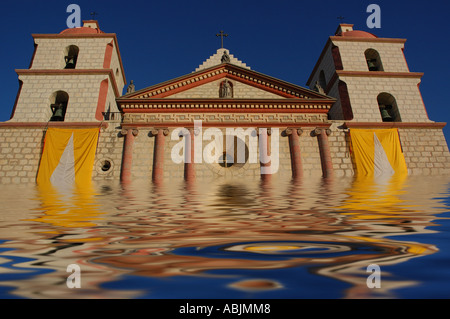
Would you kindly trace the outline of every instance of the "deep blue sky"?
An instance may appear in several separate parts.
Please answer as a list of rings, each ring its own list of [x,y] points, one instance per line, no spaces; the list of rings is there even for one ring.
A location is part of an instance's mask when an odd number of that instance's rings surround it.
[[[230,35],[225,40],[225,47],[254,70],[304,87],[329,35],[333,35],[339,23],[338,16],[345,17],[344,22],[354,24],[354,28],[371,32],[381,37],[406,38],[405,55],[411,72],[425,72],[420,89],[431,120],[442,122],[450,122],[450,61],[449,57],[450,47],[450,2],[430,0],[424,1],[342,1],[259,0],[123,1],[112,0],[32,1],[0,1],[1,14],[2,48],[0,52],[0,74],[2,102],[0,109],[0,121],[9,120],[18,88],[18,77],[14,70],[28,68],[33,51],[32,33],[58,33],[66,28],[67,6],[72,3],[80,5],[83,19],[91,19],[90,12],[95,11],[102,31],[117,34],[127,80],[133,80],[139,89],[190,73],[220,47],[220,39],[215,36],[222,29]],[[366,8],[371,2],[381,6],[381,29],[369,29],[366,25]],[[450,142],[450,126],[443,129]]]

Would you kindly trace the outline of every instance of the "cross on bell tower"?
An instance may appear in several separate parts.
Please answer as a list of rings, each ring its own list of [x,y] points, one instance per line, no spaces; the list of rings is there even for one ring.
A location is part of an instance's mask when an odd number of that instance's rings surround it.
[[[221,48],[224,48],[223,43],[223,39],[224,37],[228,37],[228,34],[225,34],[224,31],[221,30],[220,33],[216,34],[217,37],[221,37]]]

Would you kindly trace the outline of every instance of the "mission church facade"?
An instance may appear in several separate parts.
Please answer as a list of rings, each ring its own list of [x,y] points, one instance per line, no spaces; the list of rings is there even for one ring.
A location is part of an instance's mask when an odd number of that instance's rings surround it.
[[[191,180],[198,178],[251,178],[322,176],[326,178],[352,176],[359,172],[352,132],[390,129],[394,130],[408,174],[417,175],[450,174],[450,156],[443,132],[444,123],[429,120],[419,89],[422,73],[410,72],[403,51],[406,39],[379,38],[371,33],[355,30],[351,24],[340,24],[334,35],[330,36],[304,88],[254,71],[222,47],[190,74],[136,91],[133,84],[129,85],[126,94],[121,94],[127,84],[116,35],[101,31],[96,20],[88,20],[79,28],[67,29],[58,34],[34,34],[35,51],[28,69],[16,70],[19,77],[19,89],[10,120],[0,124],[0,180],[2,184],[36,182],[44,148],[50,147],[46,137],[50,129],[65,129],[69,130],[98,129],[95,157],[91,166],[92,180],[119,180],[129,182],[135,179],[146,179],[158,182],[168,179]],[[212,161],[194,160],[195,152],[202,153],[209,141],[199,139],[208,128],[216,128],[233,142],[231,147],[222,141],[217,149],[211,153]],[[272,147],[277,140],[277,167],[270,172],[271,162],[251,161],[251,154],[275,154]],[[187,163],[174,162],[172,152],[181,142],[184,147]],[[251,133],[246,137],[230,136],[229,129],[243,128]],[[237,149],[245,149],[243,160],[237,162]],[[263,167],[269,167],[269,174],[261,174]],[[256,137],[257,145],[249,142]]]

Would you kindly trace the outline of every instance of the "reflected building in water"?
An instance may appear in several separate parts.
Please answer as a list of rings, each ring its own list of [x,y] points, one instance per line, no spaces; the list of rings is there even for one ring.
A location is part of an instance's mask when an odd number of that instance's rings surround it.
[[[390,265],[400,265],[439,251],[437,245],[407,240],[410,234],[434,234],[428,227],[434,225],[438,215],[446,210],[435,197],[446,193],[449,181],[432,179],[426,195],[414,180],[392,181],[381,183],[353,180],[325,183],[323,179],[307,181],[308,188],[290,181],[272,184],[242,183],[194,184],[187,193],[184,183],[154,192],[153,186],[138,184],[125,187],[115,184],[96,187],[93,192],[76,195],[64,201],[49,200],[48,190],[26,200],[34,210],[32,218],[2,221],[3,237],[9,240],[2,244],[13,250],[2,253],[3,265],[8,265],[13,258],[23,257],[28,259],[9,267],[10,274],[30,272],[29,278],[6,281],[2,285],[11,286],[11,293],[22,297],[39,298],[84,298],[88,297],[113,298],[158,297],[165,289],[166,278],[181,291],[173,297],[180,297],[183,293],[201,296],[201,291],[183,282],[189,278],[213,291],[218,290],[226,298],[238,293],[255,297],[264,294],[274,297],[285,296],[287,290],[292,297],[308,298],[315,295],[301,294],[300,287],[305,282],[329,278],[328,288],[340,298],[363,298],[396,297],[395,290],[401,287],[412,288],[421,281],[417,279],[403,277],[389,271]],[[67,277],[66,266],[73,263],[80,265],[83,272],[83,290],[69,290],[64,283]],[[368,275],[366,268],[370,263],[381,266],[382,289],[368,289],[366,282]],[[135,278],[152,281],[146,286],[134,285]],[[298,274],[288,279],[280,273],[296,270]],[[324,197],[323,193],[328,184],[335,191]],[[49,270],[34,276],[30,269]]]

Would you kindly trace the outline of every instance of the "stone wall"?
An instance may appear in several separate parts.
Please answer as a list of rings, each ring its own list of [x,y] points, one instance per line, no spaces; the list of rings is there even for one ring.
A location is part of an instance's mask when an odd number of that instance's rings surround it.
[[[6,184],[34,183],[36,179],[43,146],[44,128],[4,128],[0,127],[0,184]]]
[[[354,117],[352,121],[365,122],[382,122],[382,120],[378,104],[377,97],[379,94],[385,92],[390,94],[395,98],[402,122],[425,122],[429,121],[421,95],[418,86],[420,79],[416,78],[405,78],[377,76],[341,76],[341,80],[345,82],[347,85]]]
[[[405,159],[409,174],[414,175],[446,175],[450,174],[450,155],[447,143],[444,135],[442,129],[411,129],[399,129],[399,133]]]
[[[368,68],[365,56],[365,51],[368,49],[374,49],[379,53],[384,72],[409,72],[409,70],[403,53],[404,43],[400,40],[396,43],[390,40],[386,41],[379,39],[375,41],[369,41],[365,38],[360,39],[358,42],[353,39],[349,40],[344,37],[333,37],[333,41],[334,45],[338,46],[344,70],[359,71],[368,71]]]
[[[43,147],[45,127],[10,127],[5,125],[0,127],[0,184],[6,184],[35,183]],[[414,175],[450,175],[450,153],[441,128],[399,128],[399,134],[409,174]],[[108,128],[101,129],[98,144],[92,178],[95,182],[107,180],[116,181],[120,180],[124,142],[124,138],[121,134],[121,122],[109,122]],[[328,138],[334,174],[337,178],[353,176],[355,172],[351,156],[348,130],[343,129],[342,122],[334,122],[330,128],[331,132]],[[151,127],[142,127],[134,140],[133,155],[133,164],[131,172],[132,179],[152,181],[152,177],[155,140]],[[237,179],[258,177],[260,173],[260,167],[259,162],[233,166],[229,168],[222,167],[217,163],[206,163],[202,156],[202,163],[195,163],[195,173],[198,178],[233,178]],[[313,134],[314,128],[310,127],[301,127],[302,131],[299,140],[304,178],[322,176],[321,156],[319,149],[318,137]],[[164,169],[163,176],[165,180],[183,181],[184,175],[184,164],[172,161],[171,155],[172,149],[183,140],[176,135],[172,136],[173,127],[165,137],[164,158]],[[284,132],[286,127],[279,127],[279,169],[273,178],[289,178],[291,174],[291,159],[289,143],[289,139]],[[256,153],[259,160],[258,144],[254,144],[250,151]],[[203,147],[209,144],[212,140],[203,140]],[[226,129],[221,129],[222,133],[226,136]],[[272,132],[270,139],[275,137]],[[104,165],[109,161],[109,167]],[[246,138],[247,145],[251,145]]]
[[[95,181],[108,180],[119,180],[121,170],[124,138],[120,136],[120,122],[114,122],[110,121],[107,129],[101,129],[99,136],[95,162],[94,166],[92,179]],[[106,161],[110,164],[110,169],[102,169],[106,163]]]
[[[65,92],[69,95],[69,99],[65,119],[66,122],[86,122],[95,121],[95,115],[99,98],[100,83],[109,77],[105,75],[80,75],[76,76],[70,75],[26,75],[22,74],[19,78],[23,83],[22,89],[20,94],[18,100],[14,115],[11,121],[16,122],[47,122],[51,118],[52,112],[50,106],[52,102],[51,97],[53,93],[60,90]],[[109,95],[109,100],[106,105],[116,105],[114,95]],[[108,91],[113,92],[110,84]]]
[[[218,98],[219,94],[220,84],[225,79],[220,79],[182,92],[171,95],[170,98]],[[266,98],[271,99],[282,98],[282,97],[273,93],[256,88],[238,81],[234,81],[227,79],[232,84],[233,90],[233,98],[243,98],[247,99]]]
[[[31,69],[37,69],[56,70],[65,68],[65,51],[68,46],[75,45],[79,48],[79,53],[76,66],[76,69],[103,69],[104,57],[107,44],[111,42],[113,38],[96,38],[92,37],[88,38],[63,38],[35,38],[35,43],[37,44],[37,48]]]

